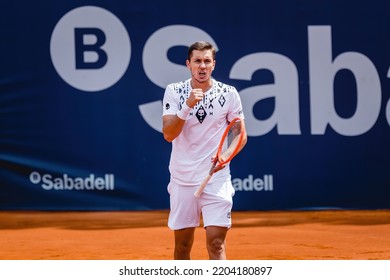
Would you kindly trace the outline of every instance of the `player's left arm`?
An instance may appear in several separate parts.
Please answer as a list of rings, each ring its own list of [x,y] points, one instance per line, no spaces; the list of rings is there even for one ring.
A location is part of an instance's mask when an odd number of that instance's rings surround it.
[[[247,142],[247,135],[246,131],[245,122],[243,118],[241,118],[243,132],[243,136],[241,144],[238,149],[237,154],[243,149]]]
[[[233,94],[232,104],[231,102],[230,107],[231,112],[229,115],[228,120],[231,120],[235,118],[235,117],[239,117],[241,119],[243,131],[243,138],[240,146],[237,152],[237,154],[243,149],[247,142],[247,136],[245,123],[243,109],[241,99],[235,87],[232,88],[234,89],[230,92]]]

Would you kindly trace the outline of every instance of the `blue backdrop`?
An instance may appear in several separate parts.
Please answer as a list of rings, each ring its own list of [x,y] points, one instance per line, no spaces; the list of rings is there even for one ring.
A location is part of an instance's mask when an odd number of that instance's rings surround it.
[[[169,180],[168,166],[171,144],[164,141],[161,132],[162,98],[166,84],[188,78],[185,62],[187,47],[196,40],[207,40],[218,46],[217,63],[214,78],[235,86],[242,97],[249,138],[247,146],[232,163],[233,183],[236,189],[234,210],[346,208],[390,208],[389,143],[390,138],[389,67],[390,63],[389,2],[385,0],[363,1],[255,1],[243,0],[238,2],[210,1],[200,6],[190,1],[161,1],[153,0],[131,1],[8,1],[2,0],[0,15],[0,209],[103,210],[164,209],[170,207],[166,186]]]

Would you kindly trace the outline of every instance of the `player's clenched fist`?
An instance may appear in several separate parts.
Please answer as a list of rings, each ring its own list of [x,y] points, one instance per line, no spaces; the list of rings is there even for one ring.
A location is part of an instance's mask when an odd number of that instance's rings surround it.
[[[186,102],[187,102],[187,105],[191,108],[195,106],[199,101],[203,99],[204,95],[204,93],[202,89],[198,88],[191,90],[189,97]]]

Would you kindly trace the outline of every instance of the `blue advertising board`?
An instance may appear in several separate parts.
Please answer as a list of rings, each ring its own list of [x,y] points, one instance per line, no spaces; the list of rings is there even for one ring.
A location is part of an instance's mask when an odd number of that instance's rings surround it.
[[[167,209],[170,201],[166,189],[169,180],[168,165],[171,146],[162,136],[162,98],[166,85],[190,77],[184,63],[188,46],[199,39],[214,43],[218,51],[214,78],[236,87],[242,99],[248,134],[248,144],[232,163],[232,176],[235,189],[234,210],[314,209],[374,209],[390,207],[389,143],[390,137],[390,41],[389,1],[287,1],[210,1],[200,6],[191,1],[38,1],[1,1],[0,26],[0,210],[122,210]]]

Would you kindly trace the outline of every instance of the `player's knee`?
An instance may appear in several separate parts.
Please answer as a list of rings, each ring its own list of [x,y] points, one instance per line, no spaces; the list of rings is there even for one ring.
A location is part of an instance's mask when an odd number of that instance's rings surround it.
[[[192,242],[190,241],[183,241],[179,242],[176,242],[175,245],[175,249],[174,251],[175,255],[175,259],[190,259],[190,254],[192,246]]]
[[[189,242],[182,242],[177,244],[176,244],[175,248],[177,251],[184,252],[190,251],[192,246],[191,245]]]
[[[209,253],[210,256],[220,256],[224,255],[225,251],[225,243],[223,239],[219,238],[214,238],[208,242],[207,246]]]

